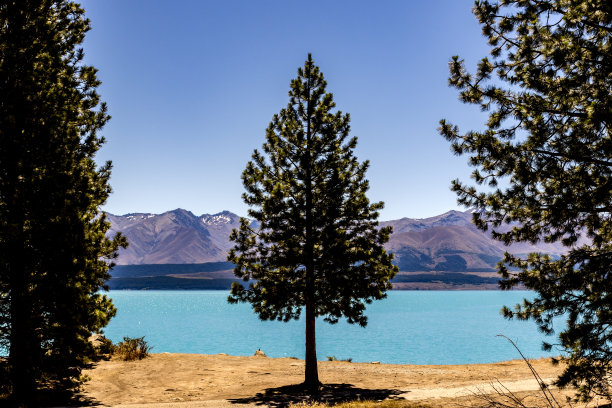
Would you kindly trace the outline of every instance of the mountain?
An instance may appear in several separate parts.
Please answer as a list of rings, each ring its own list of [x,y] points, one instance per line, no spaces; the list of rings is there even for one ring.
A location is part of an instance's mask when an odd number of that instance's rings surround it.
[[[135,213],[120,216],[107,214],[111,224],[110,234],[120,231],[128,238],[129,248],[119,250],[118,265],[152,264],[190,264],[210,262],[225,261],[227,252],[232,245],[228,238],[233,228],[239,227],[239,216],[228,211],[224,211],[216,214],[205,214],[198,217],[188,210],[178,209],[161,214]]]
[[[452,211],[433,217],[422,219],[403,218],[398,220],[380,222],[382,226],[391,225],[394,231],[385,248],[395,254],[395,261],[401,271],[411,272],[418,271],[425,271],[482,272],[493,271],[505,252],[517,255],[523,255],[533,252],[545,253],[555,257],[564,253],[568,250],[559,243],[519,243],[505,246],[502,242],[492,239],[490,233],[478,229],[472,223],[472,211],[468,210],[464,212]],[[508,231],[511,226],[505,226],[499,231]],[[581,239],[578,244],[586,243],[586,239]]]
[[[565,251],[560,244],[540,244],[534,245],[522,243],[506,247],[500,242],[492,239],[489,234],[478,229],[471,223],[472,212],[450,211],[437,216],[421,219],[404,218],[380,223],[384,226],[391,225],[395,229],[386,248],[395,255],[395,262],[403,272],[465,272],[491,272],[506,250],[516,254],[524,254],[530,252],[542,252],[557,256]],[[233,228],[238,228],[240,217],[228,211],[197,216],[183,209],[178,209],[161,214],[135,213],[120,216],[108,214],[111,225],[110,234],[120,230],[127,238],[130,244],[128,248],[120,250],[117,265],[172,264],[194,264],[225,261],[227,252],[233,244],[227,239]]]

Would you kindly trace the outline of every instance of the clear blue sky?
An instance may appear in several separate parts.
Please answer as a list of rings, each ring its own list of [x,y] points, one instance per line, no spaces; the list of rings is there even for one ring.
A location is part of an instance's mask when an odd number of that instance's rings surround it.
[[[103,83],[99,90],[113,117],[102,132],[108,141],[96,158],[101,162],[110,159],[114,164],[111,182],[114,191],[104,208],[111,213],[146,212],[158,213],[181,207],[199,214],[229,210],[245,216],[240,175],[254,149],[262,145],[266,128],[273,115],[287,104],[289,83],[310,52],[326,77],[329,91],[333,93],[339,110],[352,114],[352,133],[360,140],[356,152],[360,160],[369,159],[370,200],[386,202],[381,217],[382,221],[404,217],[422,218],[458,208],[449,186],[454,177],[467,181],[471,172],[465,157],[455,157],[437,129],[440,118],[447,118],[465,130],[482,128],[484,120],[477,108],[459,103],[456,90],[447,87],[448,61],[452,55],[461,55],[471,69],[489,50],[471,9],[473,2],[465,0],[391,1],[320,0],[202,1],[88,0],[81,2],[93,24],[84,44],[86,62],[95,66]]]

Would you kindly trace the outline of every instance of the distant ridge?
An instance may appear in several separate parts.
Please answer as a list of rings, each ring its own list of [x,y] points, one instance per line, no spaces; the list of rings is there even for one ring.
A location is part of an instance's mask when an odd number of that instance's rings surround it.
[[[121,231],[127,238],[130,244],[128,248],[120,250],[117,265],[152,264],[186,264],[225,261],[227,252],[231,247],[231,243],[228,238],[231,231],[239,226],[239,216],[228,211],[224,211],[216,214],[205,214],[198,216],[182,208],[160,214],[140,213],[133,213],[120,216],[108,214],[111,225],[110,233]]]
[[[437,216],[421,219],[406,218],[381,222],[382,226],[391,225],[395,229],[386,248],[395,255],[395,262],[404,272],[486,272],[494,270],[504,251],[520,254],[531,252],[540,252],[555,255],[564,254],[565,248],[559,244],[518,244],[508,247],[492,239],[489,234],[478,229],[471,223],[472,211],[450,211]],[[107,214],[111,224],[110,234],[119,231],[125,234],[130,244],[128,248],[120,250],[117,265],[168,264],[196,264],[226,261],[226,255],[232,244],[228,238],[231,231],[239,226],[239,216],[228,211],[197,216],[183,208],[159,214],[139,213],[120,215]]]
[[[404,218],[397,220],[381,222],[381,225],[393,225],[394,231],[385,249],[395,254],[395,261],[401,271],[412,272],[416,271],[481,272],[494,271],[497,263],[502,259],[504,251],[519,255],[535,252],[545,253],[554,256],[559,256],[568,250],[559,243],[520,243],[506,246],[501,242],[493,239],[489,232],[484,232],[472,224],[472,210],[462,212],[453,210],[434,217],[419,219]],[[506,226],[505,231],[510,227]]]

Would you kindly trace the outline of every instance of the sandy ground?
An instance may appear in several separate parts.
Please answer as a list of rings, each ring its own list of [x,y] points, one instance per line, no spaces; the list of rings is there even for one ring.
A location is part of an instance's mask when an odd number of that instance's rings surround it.
[[[290,358],[242,357],[222,355],[173,354],[163,353],[153,355],[141,361],[125,362],[117,360],[103,361],[83,373],[92,378],[84,386],[83,397],[93,405],[120,407],[158,407],[163,408],[182,407],[281,407],[311,398],[295,385],[303,381],[304,361]],[[481,392],[491,392],[491,385],[499,381],[514,392],[537,390],[538,386],[525,362],[519,360],[494,364],[429,366],[421,365],[397,365],[319,361],[319,377],[325,386],[318,398],[331,402],[355,399],[400,399],[425,402],[434,406],[445,406],[448,401]],[[561,367],[552,365],[549,360],[535,360],[531,362],[542,378],[550,382],[560,373]]]

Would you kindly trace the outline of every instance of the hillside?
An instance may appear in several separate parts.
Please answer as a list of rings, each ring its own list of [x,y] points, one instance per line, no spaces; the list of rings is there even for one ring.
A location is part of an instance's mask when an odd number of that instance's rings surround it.
[[[186,264],[225,261],[227,252],[232,245],[228,238],[231,231],[239,226],[239,216],[227,211],[215,214],[205,214],[198,216],[181,208],[161,214],[135,213],[120,216],[108,214],[111,225],[110,234],[120,230],[128,239],[130,246],[126,249],[120,250],[117,265],[150,264]]]
[[[522,255],[532,252],[538,252],[558,256],[567,250],[559,243],[539,243],[535,244],[521,243],[506,246],[501,242],[492,239],[490,233],[479,230],[471,223],[472,215],[471,211],[462,212],[456,211],[450,211],[438,216],[422,219],[403,218],[398,220],[381,222],[381,225],[392,225],[395,230],[385,248],[395,254],[395,261],[402,271],[445,271],[462,272],[466,271],[479,272],[493,271],[505,251],[518,255]],[[505,226],[502,230],[508,230],[510,226]]]
[[[491,238],[489,234],[479,230],[471,224],[471,212],[450,211],[437,216],[423,219],[406,218],[382,222],[382,226],[391,225],[395,230],[386,246],[387,250],[395,254],[395,261],[402,271],[411,272],[415,271],[478,272],[492,271],[506,250],[515,253],[541,252],[556,255],[563,253],[563,247],[558,244],[520,244],[507,247]],[[232,229],[239,226],[239,216],[228,211],[197,216],[182,208],[160,214],[136,213],[120,216],[108,214],[112,227],[110,233],[121,231],[127,236],[130,246],[120,251],[117,265],[162,264],[194,264],[225,261],[227,252],[231,245],[228,237]]]
[[[130,243],[129,248],[120,251],[118,265],[112,271],[113,277],[109,283],[110,289],[228,289],[235,278],[232,271],[233,265],[226,261],[226,254],[232,243],[227,239],[232,229],[239,226],[239,216],[228,211],[197,216],[183,208],[160,214],[136,213],[119,216],[108,214],[112,227],[110,234],[120,230],[126,235]],[[382,222],[382,226],[391,225],[395,230],[385,247],[396,256],[394,262],[400,267],[400,272],[393,281],[395,289],[496,289],[498,277],[494,271],[505,250],[520,255],[530,252],[542,252],[557,256],[565,250],[560,244],[519,244],[507,247],[491,238],[489,234],[479,230],[471,222],[472,212],[450,211],[437,216],[421,219],[405,218]]]

